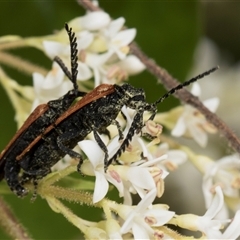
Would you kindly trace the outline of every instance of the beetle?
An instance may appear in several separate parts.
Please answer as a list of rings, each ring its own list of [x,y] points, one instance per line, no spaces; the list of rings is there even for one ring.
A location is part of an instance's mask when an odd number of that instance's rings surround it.
[[[128,145],[135,133],[140,132],[143,126],[143,121],[142,116],[145,110],[152,112],[150,119],[153,119],[157,111],[156,105],[161,102],[170,95],[179,89],[204,76],[215,70],[215,68],[174,88],[154,103],[150,104],[145,101],[145,94],[142,89],[138,89],[128,84],[121,85],[123,86],[103,84],[98,87],[91,92],[87,94],[74,105],[65,112],[56,120],[54,124],[46,128],[43,134],[44,137],[40,136],[33,141],[23,152],[23,154],[18,155],[18,160],[11,161],[7,161],[5,168],[5,173],[9,176],[6,179],[11,189],[19,196],[23,196],[27,191],[22,184],[32,179],[36,185],[37,181],[51,172],[51,167],[67,154],[80,161],[77,168],[79,172],[83,160],[80,154],[72,150],[76,146],[78,142],[86,138],[87,135],[92,132],[97,142],[105,154],[104,162],[106,167],[122,153]],[[120,139],[122,139],[123,135],[119,124],[116,119],[117,115],[120,113],[123,106],[136,110],[132,125],[129,130],[121,146],[114,156],[108,162],[108,153],[107,148],[101,139],[98,133],[106,133],[106,128],[112,124],[116,125],[119,131]],[[21,168],[24,172],[22,178],[22,183],[19,180],[19,172]]]
[[[50,101],[48,103],[37,106],[27,119],[22,126],[16,133],[10,142],[0,154],[0,181],[4,178],[8,179],[8,175],[7,177],[4,169],[7,161],[15,161],[16,157],[38,136],[40,136],[49,125],[53,124],[60,115],[68,109],[76,98],[84,96],[86,93],[78,90],[78,86],[76,80],[78,71],[77,70],[78,65],[77,62],[77,47],[75,34],[73,33],[71,27],[70,30],[66,23],[65,28],[69,37],[70,44],[71,60],[71,72],[69,71],[60,58],[56,57],[54,59],[55,62],[57,62],[63,71],[72,83],[73,85],[73,89],[69,91],[63,96],[58,99]]]
[[[37,187],[37,181],[51,172],[51,167],[67,154],[71,157],[79,161],[77,168],[79,172],[83,160],[82,155],[72,150],[76,146],[78,142],[84,140],[88,134],[92,132],[96,141],[105,154],[104,159],[105,169],[122,153],[129,144],[135,133],[139,133],[144,125],[143,120],[143,114],[146,110],[152,113],[149,119],[153,120],[157,111],[157,105],[169,96],[178,90],[207,75],[216,70],[218,68],[214,68],[206,72],[177,86],[169,91],[155,102],[150,104],[146,102],[144,90],[135,88],[129,84],[123,84],[122,86],[107,84],[102,84],[86,95],[72,106],[65,111],[51,124],[46,127],[43,132],[34,138],[18,155],[8,159],[5,164],[5,178],[11,190],[21,197],[27,194],[27,189],[24,188],[24,183],[31,180]],[[116,125],[119,135],[119,139],[123,141],[120,147],[111,159],[109,159],[107,147],[100,138],[99,134],[108,134],[107,126]],[[136,111],[132,124],[124,140],[120,125],[116,119],[123,106],[130,108]]]

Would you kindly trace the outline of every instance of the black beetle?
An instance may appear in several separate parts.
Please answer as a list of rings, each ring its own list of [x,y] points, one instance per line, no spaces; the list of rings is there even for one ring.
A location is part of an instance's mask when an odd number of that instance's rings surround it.
[[[77,63],[77,47],[75,34],[69,29],[66,23],[65,27],[68,34],[69,35],[71,56],[71,74],[60,58],[56,57],[53,60],[57,62],[69,79],[73,84],[73,89],[69,91],[63,96],[58,99],[50,101],[46,104],[42,104],[35,108],[35,109],[30,115],[19,130],[16,133],[10,142],[0,154],[0,181],[5,177],[8,182],[8,175],[4,170],[6,162],[11,161],[16,161],[17,156],[22,153],[22,152],[35,138],[43,133],[47,127],[54,123],[58,117],[68,109],[76,98],[84,95],[87,93],[78,91],[78,86],[76,81],[78,64]]]
[[[72,150],[76,146],[78,142],[83,140],[92,131],[95,139],[105,154],[104,162],[105,168],[115,160],[125,150],[135,133],[139,133],[144,125],[143,120],[143,114],[146,110],[152,113],[150,119],[153,120],[157,111],[157,105],[176,91],[209,74],[217,69],[216,67],[194,78],[179,85],[172,89],[154,103],[150,104],[146,102],[144,90],[136,88],[128,84],[123,84],[122,86],[106,84],[101,85],[85,96],[59,116],[54,123],[45,128],[43,133],[35,137],[24,149],[22,148],[18,155],[16,153],[8,158],[5,163],[5,178],[11,189],[19,196],[24,196],[27,192],[23,185],[27,181],[32,180],[37,186],[37,180],[42,178],[51,172],[51,167],[67,154],[80,161],[77,168],[79,172],[82,162],[82,158],[80,154]],[[107,127],[112,124],[117,126],[119,134],[119,139],[123,139],[123,134],[119,124],[116,119],[123,106],[136,110],[133,122],[120,148],[109,161],[107,148],[99,136],[100,133],[108,134]],[[21,169],[24,172],[19,177]]]

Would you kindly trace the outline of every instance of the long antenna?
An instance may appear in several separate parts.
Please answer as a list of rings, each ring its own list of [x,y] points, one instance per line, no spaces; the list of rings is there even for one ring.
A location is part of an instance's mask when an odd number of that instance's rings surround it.
[[[78,62],[78,55],[77,57],[78,52],[77,47],[77,40],[75,34],[72,30],[72,28],[69,28],[68,24],[66,22],[65,24],[65,28],[68,34],[70,43],[71,61],[71,71],[72,79],[71,79],[73,83],[74,87],[74,89],[78,89],[78,86],[76,82],[77,78],[78,70],[78,65],[77,60]]]
[[[196,81],[210,74],[220,68],[218,67],[220,66],[217,66],[213,68],[193,78],[178,85],[170,90],[155,102],[153,103],[156,105],[162,102],[171,95],[175,93],[177,91],[181,89],[186,86],[187,86]]]
[[[65,74],[69,79],[71,82],[72,80],[72,75],[70,71],[69,71],[67,67],[63,62],[58,56],[55,56],[53,60],[57,63]]]
[[[65,28],[69,37],[70,47],[71,68],[71,72],[69,71],[67,67],[61,59],[57,56],[53,59],[61,68],[62,70],[69,79],[73,84],[75,91],[78,91],[77,78],[78,70],[78,62],[77,64],[78,59],[77,52],[78,54],[77,47],[77,40],[75,34],[72,30],[72,28],[69,28],[68,24],[66,22],[65,24]]]

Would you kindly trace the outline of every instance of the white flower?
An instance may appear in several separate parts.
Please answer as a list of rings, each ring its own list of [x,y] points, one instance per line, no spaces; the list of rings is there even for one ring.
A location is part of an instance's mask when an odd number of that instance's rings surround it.
[[[187,134],[194,138],[194,139],[200,146],[205,147],[207,143],[207,133],[205,132],[214,133],[216,130],[212,125],[208,123],[204,116],[197,110],[191,106],[190,105],[186,105],[185,104],[184,109],[175,126],[172,131],[172,135],[178,137],[183,136],[181,135]],[[210,111],[215,112],[219,104],[219,99],[217,98],[213,98],[203,101],[203,103]],[[198,84],[194,82],[193,86],[192,91],[191,91],[193,95],[199,96],[200,94],[200,88]]]
[[[228,227],[221,236],[217,237],[220,239],[238,239],[240,235],[240,210],[238,210],[235,215],[233,220]]]
[[[132,204],[131,195],[130,193],[138,194],[142,198],[150,191],[153,189],[156,189],[158,198],[162,195],[164,190],[164,181],[163,181],[168,174],[159,163],[166,159],[166,155],[155,157],[150,153],[145,143],[139,135],[135,135],[129,145],[125,152],[118,158],[124,165],[118,165],[110,166],[108,172],[113,176],[117,176],[118,181],[121,181],[124,187],[124,193],[120,192],[120,196],[124,196],[124,203],[130,205]],[[120,145],[118,141],[118,136],[116,136],[108,146],[112,150],[108,152],[110,157],[119,149]],[[131,119],[127,110],[123,107],[123,111],[127,119],[127,125],[123,133],[125,137],[132,123],[132,118],[135,116],[133,115]],[[142,161],[141,153],[144,158]]]
[[[81,25],[84,29],[92,31],[94,31],[102,29],[108,26],[111,21],[110,17],[106,12],[100,11],[97,11],[93,12],[88,12],[85,16],[81,18]]]
[[[109,186],[108,181],[115,185],[119,192],[120,197],[122,197],[124,192],[123,188],[123,184],[121,180],[115,172],[109,171],[105,174],[104,163],[104,154],[102,150],[96,142],[91,140],[84,140],[78,143],[78,144],[83,152],[86,154],[90,162],[84,163],[81,168],[82,172],[88,175],[96,175],[94,194],[93,198],[93,202],[97,202],[104,198],[107,193]],[[108,144],[107,148],[109,156],[112,156],[120,147],[119,137],[118,135]],[[125,106],[122,110],[125,115],[127,119],[127,125],[123,133],[125,137],[127,133],[130,126],[131,126],[132,121]]]
[[[122,29],[125,22],[125,19],[122,17],[112,21],[108,27],[104,32],[105,36],[109,38],[108,45],[109,51],[113,52],[111,53],[116,53],[119,59],[124,59],[129,51],[129,49],[128,45],[132,42],[136,35],[136,29],[130,29],[120,30]]]
[[[134,235],[134,239],[150,239],[154,235],[154,231],[153,227],[161,226],[168,222],[173,216],[175,212],[168,211],[165,206],[157,205],[151,206],[156,196],[156,191],[153,189],[140,201],[136,207],[121,205],[116,209],[119,215],[124,221],[124,222],[121,228],[121,233],[123,234],[127,233],[131,231]]]
[[[212,202],[207,211],[202,217],[198,217],[196,224],[197,229],[204,233],[209,239],[210,235],[212,238],[216,238],[213,236],[217,235],[216,236],[220,233],[219,229],[220,230],[222,226],[222,222],[218,220],[214,220],[214,218],[221,209],[223,207],[224,201],[222,192],[220,187],[217,187],[216,189],[216,193],[214,197]]]
[[[129,165],[131,166],[111,166],[108,173],[117,175],[119,180],[123,183],[124,189],[124,204],[130,205],[132,204],[131,193],[137,194],[142,198],[144,198],[148,192],[154,189],[159,197],[162,195],[164,188],[164,184],[163,179],[169,174],[165,170],[160,168],[155,165],[167,157],[164,155],[159,158],[148,161],[144,163],[140,162],[139,166]]]
[[[78,73],[77,80],[87,80],[94,76],[95,86],[97,86],[101,83],[114,83],[118,80],[121,81],[127,79],[128,75],[136,74],[142,71],[145,67],[136,57],[131,56],[125,60],[129,51],[128,45],[134,38],[136,34],[136,29],[128,29],[122,30],[125,20],[123,17],[112,21],[107,13],[100,11],[97,12],[88,12],[85,16],[74,19],[69,23],[73,30],[74,31],[79,31],[75,34],[77,39],[79,60],[78,63]],[[43,46],[47,55],[51,58],[58,56],[62,59],[66,66],[70,67],[70,48],[67,39],[67,34],[66,36],[61,32],[56,39],[62,42],[50,41],[43,41]]]
[[[172,149],[169,150],[169,146],[167,143],[163,143],[159,145],[155,151],[154,149],[153,155],[157,157],[162,155],[167,154],[167,159],[162,161],[161,164],[168,170],[172,171],[177,169],[179,165],[180,165],[187,161],[187,155],[184,151]]]
[[[87,156],[91,164],[90,166],[89,162],[83,164],[82,168],[82,172],[88,175],[95,175],[96,179],[95,181],[95,185],[93,197],[93,202],[95,203],[101,200],[104,198],[108,191],[109,185],[108,181],[115,185],[118,189],[120,193],[123,192],[123,186],[121,182],[120,182],[109,174],[105,173],[104,164],[104,154],[102,150],[99,146],[95,141],[87,140],[85,140],[78,143],[81,149]]]
[[[88,53],[86,55],[85,63],[92,69],[94,77],[95,85],[96,86],[97,86],[102,82],[103,82],[102,80],[107,73],[106,69],[105,71],[106,66],[105,65],[107,61],[111,56],[112,55],[109,51],[107,52],[102,54]]]
[[[105,83],[115,83],[123,81],[127,79],[128,79],[129,76],[134,75],[139,73],[145,69],[145,65],[142,64],[140,60],[136,57],[132,55],[127,55],[123,60],[111,63],[111,61],[109,64],[105,65],[105,69],[104,74],[102,78],[102,82]]]
[[[87,156],[90,162],[86,162],[83,164],[81,169],[84,174],[89,175],[96,176],[93,198],[93,203],[100,201],[107,194],[109,187],[109,181],[118,189],[120,197],[124,196],[124,202],[130,205],[132,202],[130,192],[134,193],[138,193],[141,198],[144,198],[148,191],[155,189],[159,196],[163,194],[164,185],[163,180],[168,174],[165,170],[160,168],[156,166],[156,164],[166,158],[166,155],[160,157],[146,162],[140,161],[138,166],[130,165],[131,166],[115,165],[110,165],[106,174],[104,171],[104,154],[102,150],[95,141],[88,140],[84,140],[78,143],[78,144],[82,150]],[[114,140],[108,145],[109,154],[118,147],[116,145]],[[113,140],[118,139],[117,137]]]
[[[120,68],[125,70],[128,75],[133,75],[137,74],[141,72],[146,68],[144,64],[134,55],[129,55],[127,56],[117,64]]]
[[[239,195],[240,183],[240,159],[238,154],[228,156],[224,157],[217,161],[209,163],[204,176],[203,181],[203,185],[202,187],[205,199],[206,205],[206,207],[209,207],[210,203],[211,202],[213,197],[214,189],[216,186],[220,186],[222,188],[224,195],[228,197],[229,198],[235,198],[235,199],[239,198],[240,194]],[[236,211],[236,206],[235,209]]]
[[[70,58],[70,47],[68,37],[65,42],[65,38],[61,41],[63,42],[49,41],[50,40],[43,41],[43,45],[45,52],[49,57],[53,59],[56,56],[58,56],[64,59],[66,58]],[[75,35],[77,39],[77,48],[78,52],[89,47],[89,46],[93,41],[93,34],[87,31],[83,31],[75,33]],[[67,37],[67,33],[65,33],[66,35]]]
[[[46,75],[46,77],[38,73],[33,73],[33,82],[36,99],[34,101],[32,108],[33,109],[37,106],[42,103],[45,103],[51,100],[56,99],[62,96],[66,93],[71,89],[72,89],[72,83],[69,81],[64,81],[64,74],[62,70],[58,65],[58,64],[54,62],[52,66],[52,70]]]
[[[216,190],[216,194],[209,208],[203,217],[199,218],[198,225],[198,229],[204,233],[205,233],[209,240],[210,239],[237,239],[240,235],[240,210],[236,212],[234,219],[223,233],[219,230],[221,229],[223,223],[229,222],[229,220],[212,220],[222,208],[224,203],[223,194],[220,187],[219,186],[214,190]]]
[[[149,153],[142,139],[136,134],[130,144],[129,148],[134,150],[133,152],[125,151],[120,158],[123,163],[127,163],[127,165],[110,165],[108,168],[107,173],[104,172],[104,154],[102,150],[95,141],[85,140],[78,143],[83,152],[86,154],[91,163],[92,168],[86,163],[81,167],[84,174],[96,176],[94,194],[94,202],[100,201],[107,193],[109,186],[108,181],[117,187],[120,197],[124,196],[124,203],[131,205],[132,202],[130,192],[134,193],[138,193],[141,198],[144,198],[147,193],[153,189],[157,190],[156,191],[159,198],[162,194],[164,189],[164,184],[163,180],[168,174],[158,163],[167,158],[165,155],[155,158]],[[114,137],[107,146],[109,157],[113,156],[120,147],[119,136]],[[132,123],[132,119],[134,115],[131,118],[125,106],[122,110],[126,116],[127,124],[123,132],[125,138]],[[143,152],[143,156],[149,160],[141,160],[141,152]],[[134,165],[129,163],[134,162]]]
[[[47,55],[52,59],[56,56],[60,57],[61,59],[68,68],[69,70],[70,68],[70,48],[69,43],[63,43],[52,41],[43,41],[43,46]],[[76,33],[78,48],[78,53],[85,49],[92,43],[93,39],[93,35],[88,32],[84,31],[82,32]],[[80,80],[87,80],[91,78],[92,77],[92,73],[88,66],[86,65],[84,61],[78,61],[78,72],[77,79]]]
[[[190,230],[197,231],[201,231],[205,236],[206,234],[207,239],[237,239],[240,234],[240,210],[236,212],[234,219],[223,233],[220,231],[226,223],[231,221],[227,219],[222,220],[218,220],[214,219],[222,208],[224,203],[223,193],[219,186],[215,188],[216,193],[206,213],[202,216],[197,216],[192,214],[188,214],[176,216],[176,224],[181,227],[186,228]]]

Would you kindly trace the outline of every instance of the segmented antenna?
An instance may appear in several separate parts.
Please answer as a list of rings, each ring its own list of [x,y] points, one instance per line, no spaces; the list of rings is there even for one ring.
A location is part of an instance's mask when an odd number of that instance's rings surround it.
[[[75,34],[76,33],[72,32],[72,28],[69,28],[68,24],[66,22],[65,24],[65,28],[69,37],[70,44],[70,48],[71,66],[71,72],[69,71],[67,67],[63,62],[57,55],[53,60],[58,63],[62,70],[72,83],[75,90],[78,90],[77,79],[78,69],[77,71],[78,66],[78,62],[77,64],[78,59],[77,52],[78,54],[77,45]]]
[[[162,102],[171,95],[175,93],[177,91],[181,89],[186,86],[187,86],[196,81],[210,74],[220,68],[217,66],[213,68],[193,78],[178,85],[170,90],[155,102],[153,103],[156,105]]]
[[[71,82],[72,80],[72,75],[70,71],[69,71],[67,67],[63,62],[57,55],[53,60],[57,63],[58,63],[58,64],[61,68],[62,70],[69,79]]]
[[[68,34],[70,43],[71,61],[71,69],[72,81],[74,85],[75,90],[76,89],[78,88],[77,85],[76,81],[78,72],[77,67],[78,69],[78,62],[77,64],[78,59],[77,52],[78,54],[77,45],[75,34],[76,33],[72,32],[72,28],[69,28],[68,24],[66,22],[65,24],[65,28]]]

